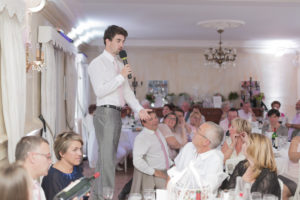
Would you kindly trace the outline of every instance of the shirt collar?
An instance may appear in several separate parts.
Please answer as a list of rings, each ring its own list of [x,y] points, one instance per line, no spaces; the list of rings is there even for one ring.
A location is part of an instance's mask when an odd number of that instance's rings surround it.
[[[198,155],[201,159],[205,159],[209,158],[211,154],[212,154],[217,150],[213,149],[211,150],[210,150],[206,152],[199,154]]]
[[[116,55],[115,57],[107,51],[105,50],[104,49],[103,54],[107,59],[110,59],[108,60],[112,62],[116,59]]]
[[[156,132],[154,131],[149,129],[145,127],[144,126],[143,131],[150,134],[154,134]]]

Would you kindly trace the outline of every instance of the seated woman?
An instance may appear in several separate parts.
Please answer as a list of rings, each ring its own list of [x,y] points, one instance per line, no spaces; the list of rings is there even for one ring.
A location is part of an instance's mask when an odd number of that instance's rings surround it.
[[[235,188],[236,182],[236,177],[241,176],[244,181],[251,184],[251,192],[259,192],[263,194],[272,194],[276,196],[280,199],[281,195],[281,191],[277,176],[277,170],[275,160],[273,153],[272,146],[270,140],[266,136],[259,134],[252,133],[248,136],[247,139],[243,145],[243,152],[245,155],[246,159],[240,162],[235,168],[229,180],[225,185],[224,189],[230,189]]]
[[[54,143],[54,150],[56,157],[58,160],[55,164],[51,166],[48,172],[48,175],[44,177],[42,183],[42,187],[45,193],[47,200],[52,200],[55,195],[67,186],[72,182],[83,176],[81,168],[78,166],[82,160],[82,147],[83,143],[80,135],[73,132],[65,132],[58,135]]]
[[[270,109],[267,114],[268,118],[268,119],[267,123],[264,124],[262,128],[262,133],[265,134],[267,132],[272,132],[276,131],[276,133],[280,136],[288,136],[288,128],[279,123],[280,113],[279,111],[275,109]]]
[[[236,118],[232,120],[231,125],[229,129],[229,136],[226,136],[225,141],[221,149],[224,155],[224,163],[226,163],[226,160],[231,159],[235,159],[237,160],[236,164],[245,158],[242,152],[243,138],[245,134],[250,135],[251,133],[251,124],[246,120],[240,118]]]
[[[294,195],[297,187],[298,179],[299,164],[298,164],[300,157],[300,136],[295,136],[292,140],[290,144],[289,151],[289,157],[288,168],[284,174],[278,176],[279,179],[284,183],[283,194],[283,200],[285,200]]]
[[[188,141],[191,142],[194,135],[194,134],[199,127],[200,127],[201,123],[201,114],[197,112],[192,112],[190,115],[190,123],[188,124],[190,128],[190,130],[187,130],[191,133],[188,136]]]
[[[187,137],[184,131],[180,137],[182,137],[179,139],[176,137],[175,132],[175,128],[178,123],[178,120],[174,112],[169,112],[163,119],[163,123],[159,124],[158,127],[158,128],[162,134],[165,138],[170,150],[169,153],[171,159],[173,160],[176,156],[178,154],[178,150],[183,146],[186,144],[187,138]],[[186,141],[183,143],[181,143],[181,141]]]
[[[1,200],[31,200],[32,198],[32,189],[33,185],[32,181],[27,172],[20,163],[13,163],[13,164],[9,164],[1,169],[0,172],[0,188]]]

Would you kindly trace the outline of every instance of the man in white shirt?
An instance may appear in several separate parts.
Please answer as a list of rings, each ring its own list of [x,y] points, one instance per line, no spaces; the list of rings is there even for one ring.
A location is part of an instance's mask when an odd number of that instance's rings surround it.
[[[159,121],[155,113],[156,112],[149,112],[150,118],[151,119],[142,121],[144,127],[140,134],[136,136],[134,144],[133,153],[133,162],[135,169],[132,186],[131,189],[131,193],[141,192],[141,188],[146,189],[155,189],[153,188],[161,189],[165,189],[167,176],[166,171],[173,163],[169,157],[168,148],[167,144],[163,136],[158,129],[158,125]]]
[[[15,158],[16,156],[16,161],[21,162],[26,170],[27,170],[33,182],[33,186],[32,199],[35,200],[46,200],[44,192],[39,183],[39,178],[48,174],[48,170],[50,166],[51,162],[51,156],[48,141],[38,136],[26,136],[21,139],[18,143],[16,147]]]
[[[168,169],[168,174],[171,178],[170,182],[173,182],[172,178],[177,176],[191,164],[194,166],[199,176],[199,181],[204,185],[208,185],[213,193],[216,191],[220,185],[224,177],[223,168],[223,160],[224,158],[222,152],[216,148],[220,145],[224,135],[222,128],[218,125],[212,122],[204,122],[196,132],[193,138],[192,142],[186,144],[179,154],[175,159],[175,166],[169,170]],[[190,177],[193,179],[193,176]]]
[[[255,114],[253,112],[251,108],[250,102],[243,102],[242,108],[239,110],[238,111],[238,116],[241,118],[246,120],[250,122],[255,122],[256,120]]]
[[[219,124],[224,131],[225,135],[226,133],[229,129],[229,128],[231,125],[231,121],[236,118],[238,117],[238,112],[235,108],[231,108],[228,112],[227,117],[223,120],[219,123],[221,124]]]
[[[115,176],[115,165],[116,155],[121,129],[121,108],[127,103],[137,114],[138,112],[141,119],[145,119],[149,118],[147,110],[142,108],[131,89],[127,79],[128,75],[131,74],[131,69],[129,63],[124,66],[121,61],[117,59],[117,56],[123,48],[125,40],[128,34],[126,30],[121,27],[114,25],[110,25],[105,31],[103,39],[104,39],[105,49],[102,54],[95,58],[90,64],[88,68],[91,83],[95,94],[97,98],[97,108],[94,117],[94,123],[97,140],[99,148],[98,149],[100,159],[98,159],[96,166],[96,171],[99,171],[101,175],[100,178],[96,179],[91,194],[92,199],[103,199],[102,191],[104,186],[114,188]]]

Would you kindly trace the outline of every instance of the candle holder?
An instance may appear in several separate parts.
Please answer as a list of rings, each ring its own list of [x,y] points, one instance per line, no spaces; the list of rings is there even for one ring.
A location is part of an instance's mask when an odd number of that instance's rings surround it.
[[[143,81],[140,81],[140,82],[136,80],[136,77],[133,77],[132,86],[134,90],[134,94],[136,95],[136,91],[137,87],[142,86],[143,85]]]

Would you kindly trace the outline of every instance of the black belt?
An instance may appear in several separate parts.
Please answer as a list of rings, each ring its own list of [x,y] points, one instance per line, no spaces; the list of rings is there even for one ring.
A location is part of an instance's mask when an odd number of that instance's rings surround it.
[[[112,108],[113,109],[120,111],[122,111],[122,107],[120,107],[112,105],[101,105],[100,107]]]

